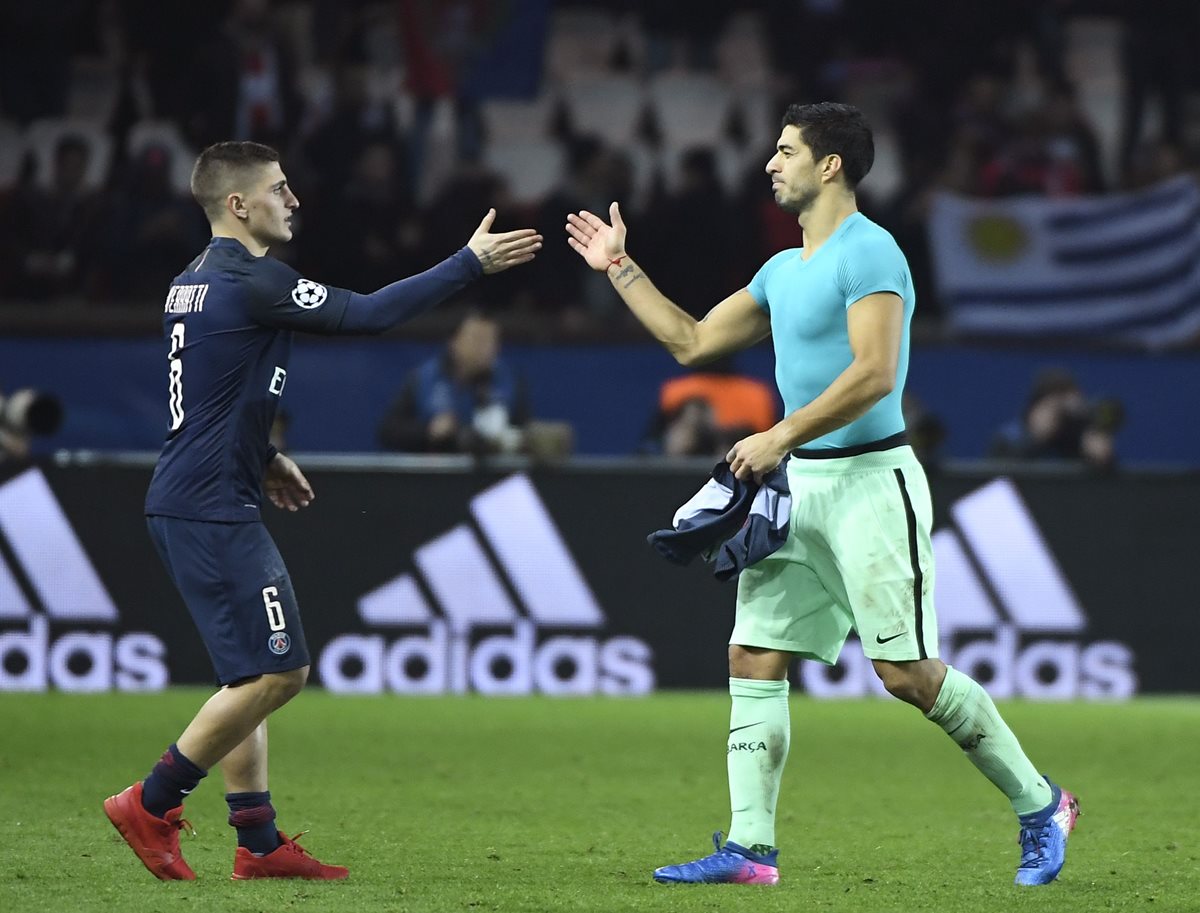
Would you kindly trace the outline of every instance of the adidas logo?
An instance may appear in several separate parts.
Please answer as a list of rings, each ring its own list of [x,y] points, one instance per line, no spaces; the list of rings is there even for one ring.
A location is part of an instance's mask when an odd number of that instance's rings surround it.
[[[1012,480],[1000,477],[959,499],[950,508],[951,524],[932,533],[935,568],[935,602],[942,659],[983,684],[993,697],[1119,699],[1131,697],[1137,690],[1133,653],[1127,645],[1114,641],[1087,642],[1083,637],[1088,627],[1087,616]],[[886,694],[868,661],[854,645],[848,644],[835,668],[807,661],[801,664],[801,680],[806,690],[821,696],[860,696],[870,692]]]
[[[529,477],[517,473],[479,493],[470,502],[471,518],[413,551],[414,573],[402,573],[358,599],[358,613],[368,628],[419,629],[390,640],[379,634],[343,634],[330,641],[319,656],[318,671],[323,686],[337,692],[429,694],[451,693],[583,695],[588,694],[644,694],[654,689],[651,648],[631,636],[598,637],[608,621]]]
[[[165,686],[169,678],[165,661],[165,648],[159,639],[150,633],[131,633],[118,637],[79,626],[114,625],[120,618],[116,607],[86,554],[79,539],[41,471],[33,467],[0,485],[0,690],[39,691],[52,686],[64,691],[157,690]]]

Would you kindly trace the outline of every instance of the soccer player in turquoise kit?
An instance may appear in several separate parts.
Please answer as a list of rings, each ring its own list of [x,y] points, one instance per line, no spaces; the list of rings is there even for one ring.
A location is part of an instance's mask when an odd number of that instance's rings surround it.
[[[306,682],[310,660],[296,597],[285,565],[260,517],[264,492],[275,506],[294,511],[308,506],[315,494],[297,464],[267,441],[286,382],[293,332],[335,335],[379,333],[430,308],[481,277],[532,260],[542,241],[532,228],[493,234],[491,209],[463,248],[430,269],[364,295],[309,280],[266,252],[292,238],[291,219],[299,205],[273,149],[250,141],[211,145],[199,155],[192,174],[192,192],[211,223],[213,238],[170,286],[163,308],[170,423],[144,505],[150,535],[206,646],[220,686],[145,778],[104,801],[105,813],[146,867],[161,880],[190,880],[196,877],[178,847],[184,801],[215,764],[221,766],[231,824],[237,832],[232,879],[291,878],[333,880],[347,877],[347,868],[322,863],[277,829],[268,783],[267,717],[297,694]]]
[[[1021,855],[1015,883],[1040,886],[1058,877],[1079,808],[1074,796],[1037,772],[982,686],[938,659],[931,541],[932,510],[926,478],[906,439],[901,408],[915,295],[907,262],[890,234],[858,212],[854,188],[871,168],[874,152],[871,130],[860,112],[847,104],[791,105],[767,169],[778,206],[797,216],[806,243],[773,256],[750,282],[696,321],[661,294],[627,252],[625,227],[617,203],[610,205],[610,224],[586,211],[568,216],[568,243],[596,271],[604,271],[631,311],[682,365],[698,365],[772,337],[786,417],[770,429],[738,441],[726,456],[738,479],[759,479],[792,453],[787,469],[793,504],[787,544],[740,575],[729,657],[731,708],[727,760],[732,816],[727,841],[707,857],[655,870],[654,879],[667,883],[777,883],[779,876],[774,813],[790,738],[787,670],[796,656],[833,664],[853,629],[888,692],[918,708],[953,739],[977,768],[1008,797],[1019,820]]]

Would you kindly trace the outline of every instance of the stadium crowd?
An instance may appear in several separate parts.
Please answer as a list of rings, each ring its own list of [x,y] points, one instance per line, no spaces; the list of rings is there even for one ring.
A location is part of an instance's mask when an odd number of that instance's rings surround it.
[[[1148,0],[1134,14],[1115,2],[1016,2],[986,6],[930,0],[913,6],[877,0],[752,0],[707,16],[677,16],[665,0],[583,2],[456,0],[244,0],[178,5],[139,0],[46,0],[0,8],[0,305],[95,302],[114,314],[154,299],[206,240],[203,217],[186,192],[194,152],[219,139],[252,139],[278,146],[302,207],[296,241],[275,252],[302,272],[336,285],[368,290],[433,263],[493,205],[501,214],[500,228],[531,224],[556,233],[566,212],[621,200],[643,239],[640,258],[681,305],[697,313],[745,282],[771,253],[799,242],[795,222],[773,204],[763,172],[786,100],[836,98],[860,105],[876,125],[877,163],[862,187],[863,210],[894,233],[912,262],[925,326],[938,319],[924,224],[929,191],[940,187],[983,197],[1030,193],[1061,196],[1140,186],[1195,167],[1200,146],[1200,71],[1195,62],[1200,13],[1194,5]],[[604,280],[580,269],[565,244],[549,244],[533,268],[506,274],[478,292],[514,337],[556,340],[637,331]]]

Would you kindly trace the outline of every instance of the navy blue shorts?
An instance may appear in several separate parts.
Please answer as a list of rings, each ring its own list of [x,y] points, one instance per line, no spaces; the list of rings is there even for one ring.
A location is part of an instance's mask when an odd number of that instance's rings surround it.
[[[150,535],[170,575],[181,594],[211,658],[219,685],[223,685],[264,674],[293,670],[311,663],[291,580],[273,539],[261,522],[229,523],[198,521],[151,515],[147,520]]]

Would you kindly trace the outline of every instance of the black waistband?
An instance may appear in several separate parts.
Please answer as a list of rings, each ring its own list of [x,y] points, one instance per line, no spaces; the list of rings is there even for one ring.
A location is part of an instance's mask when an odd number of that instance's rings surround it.
[[[811,449],[798,448],[790,452],[792,456],[802,459],[828,459],[854,456],[872,452],[884,451],[908,444],[909,440],[907,431],[902,431],[883,439],[847,447],[837,448]]]

